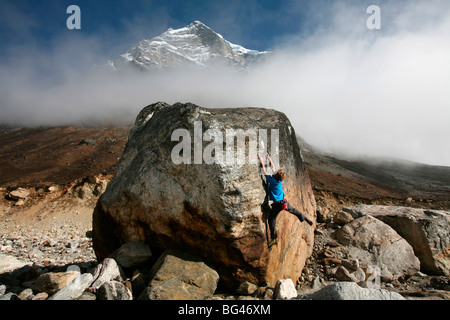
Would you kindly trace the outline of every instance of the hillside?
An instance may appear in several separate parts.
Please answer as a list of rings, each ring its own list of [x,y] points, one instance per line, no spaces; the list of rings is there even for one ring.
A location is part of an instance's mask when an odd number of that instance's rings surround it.
[[[130,127],[70,127],[4,128],[0,130],[0,187],[12,189],[19,187],[44,187],[68,184],[76,180],[91,176],[113,174],[126,143]],[[338,201],[386,203],[420,206],[437,209],[450,209],[450,167],[431,166],[408,162],[373,160],[345,160],[311,151],[303,150],[302,155],[308,170],[316,196],[320,199],[327,195]]]

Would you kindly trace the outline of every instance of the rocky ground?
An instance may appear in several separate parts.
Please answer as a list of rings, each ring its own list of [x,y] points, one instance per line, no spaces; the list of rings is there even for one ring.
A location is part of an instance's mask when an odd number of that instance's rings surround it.
[[[23,291],[32,287],[40,274],[65,271],[74,264],[84,272],[94,269],[97,264],[93,250],[91,237],[93,209],[98,198],[113,175],[117,161],[126,143],[127,128],[95,128],[66,127],[62,128],[6,129],[0,130],[0,222],[0,254],[15,257],[30,265],[12,279],[0,274],[0,283],[6,284],[4,291],[14,292],[14,297],[27,298],[26,294],[20,295]],[[342,226],[333,222],[334,216],[343,209],[361,203],[408,206],[432,209],[449,210],[449,198],[445,197],[446,185],[442,181],[432,180],[442,188],[435,195],[431,195],[429,186],[423,193],[416,184],[413,191],[408,193],[407,186],[401,192],[366,175],[360,170],[352,171],[327,158],[308,153],[303,155],[307,163],[320,213],[315,234],[315,243],[312,256],[308,259],[301,278],[297,284],[298,293],[306,293],[340,280],[335,275],[335,270],[349,259],[349,251],[332,237],[333,232]],[[400,293],[409,299],[450,299],[449,277],[427,275],[420,272],[394,281],[380,283],[381,288]],[[236,298],[243,295],[223,293],[216,298]],[[406,185],[404,175],[398,181]],[[28,297],[37,298],[35,294]],[[265,294],[266,299],[272,295]]]

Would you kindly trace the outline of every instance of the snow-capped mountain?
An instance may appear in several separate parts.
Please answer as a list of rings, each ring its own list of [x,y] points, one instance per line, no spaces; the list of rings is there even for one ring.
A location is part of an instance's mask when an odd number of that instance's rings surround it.
[[[221,67],[233,67],[239,70],[245,70],[251,65],[257,62],[268,53],[254,50],[249,50],[241,46],[231,43],[226,40],[219,34],[215,32],[200,21],[196,21],[187,26],[176,30],[170,29],[158,36],[150,40],[142,40],[125,53],[119,56],[113,61],[108,62],[109,66],[116,70],[122,70],[132,67],[144,70],[150,70],[170,68],[182,66]]]

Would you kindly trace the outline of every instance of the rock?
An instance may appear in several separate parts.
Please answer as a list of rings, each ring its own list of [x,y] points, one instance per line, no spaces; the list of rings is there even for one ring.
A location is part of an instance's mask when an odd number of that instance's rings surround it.
[[[317,222],[321,223],[325,223],[326,222],[330,219],[331,215],[331,213],[329,209],[325,207],[318,207],[317,212],[316,210],[317,218]]]
[[[103,284],[112,280],[123,280],[121,275],[122,273],[119,266],[117,264],[115,260],[111,258],[106,258],[102,261],[101,266],[101,268],[98,276],[94,281],[92,284],[92,288],[96,289],[100,288]]]
[[[78,277],[80,273],[76,271],[70,271],[66,272],[51,272],[42,274],[37,278],[32,290],[36,292],[44,292],[50,295],[53,294],[67,285],[73,280]]]
[[[336,214],[333,218],[333,222],[338,225],[344,225],[354,220],[351,214],[348,213],[343,211],[341,211],[337,213]]]
[[[125,268],[135,268],[147,262],[152,257],[152,253],[148,245],[142,242],[130,242],[124,244],[110,256],[114,258],[119,265]]]
[[[98,260],[104,259],[126,242],[139,241],[164,249],[177,247],[196,256],[208,259],[219,273],[224,285],[234,290],[244,281],[259,283],[267,280],[272,283],[283,277],[295,279],[300,277],[306,258],[311,255],[314,241],[314,229],[285,211],[277,218],[278,245],[269,250],[267,246],[266,212],[262,210],[266,194],[255,150],[263,154],[268,150],[287,173],[287,178],[283,183],[286,196],[290,203],[311,220],[315,221],[316,205],[310,182],[293,129],[287,117],[282,113],[274,110],[254,108],[206,109],[190,104],[176,104],[171,106],[161,102],[143,108],[130,132],[128,142],[120,161],[115,175],[98,201],[93,214],[93,246]],[[237,157],[242,153],[234,152],[244,150],[240,142],[236,143],[233,135],[244,141],[243,134],[239,135],[240,129],[250,134],[244,156],[251,158]],[[225,160],[220,162],[220,155],[225,155]],[[260,143],[255,139],[258,134]]]
[[[311,284],[311,288],[315,290],[316,290],[322,287],[321,279],[318,275],[317,277],[315,277]]]
[[[41,292],[37,294],[31,299],[34,300],[46,300],[48,298],[48,294],[44,292]]]
[[[361,268],[357,268],[352,274],[355,278],[357,283],[359,284],[366,281],[366,275],[363,269]]]
[[[149,281],[150,273],[146,270],[141,271],[139,270],[135,270],[133,274],[131,279],[132,291],[135,296],[139,296],[146,287]]]
[[[16,258],[15,257],[3,254],[0,254],[0,274],[4,273],[8,273],[21,268],[27,265],[31,265],[32,263],[31,262],[27,262],[21,261]]]
[[[350,281],[358,283],[359,282],[357,278],[353,275],[343,266],[339,266],[336,271],[334,275],[338,281]]]
[[[113,281],[105,282],[97,291],[97,300],[132,300],[133,298],[131,291],[122,283],[117,281],[111,280]]]
[[[364,216],[353,221],[347,224],[334,233],[334,237],[341,243],[348,246],[349,252],[351,256],[358,259],[360,263],[367,265],[377,265],[381,270],[381,277],[387,281],[391,281],[405,275],[414,275],[420,268],[420,262],[414,254],[412,247],[402,238],[391,227],[377,219],[370,216]]]
[[[90,286],[93,280],[92,274],[88,273],[83,273],[73,280],[66,286],[48,298],[48,300],[74,300],[80,297],[85,290]]]
[[[2,284],[0,286],[0,295],[1,295],[5,294],[6,290],[6,285]]]
[[[416,255],[419,259],[421,264],[421,270],[427,273],[441,275],[450,276],[450,211],[427,210],[405,207],[382,206],[374,205],[359,205],[349,209],[356,216],[370,215],[382,221],[390,226],[412,246]]]
[[[15,300],[17,299],[17,294],[13,293],[14,292],[10,292],[3,295],[0,295],[0,301],[4,301]]]
[[[292,279],[282,279],[277,282],[275,287],[274,294],[274,299],[279,300],[287,300],[292,299],[297,297],[297,291],[293,282]]]
[[[33,296],[34,298],[33,290],[31,288],[27,288],[20,292],[18,296],[17,297],[18,300],[32,300]]]
[[[208,266],[200,259],[184,252],[172,250],[166,250],[157,261],[153,267],[151,273],[151,280],[147,287],[139,297],[139,300],[203,300],[211,297],[216,289],[219,278],[218,272]]]
[[[342,259],[341,264],[342,262],[343,267],[351,271],[355,271],[359,269],[359,261],[356,259]]]
[[[409,300],[450,300],[450,294],[448,291],[442,290],[427,290],[417,289],[419,290],[414,290],[401,292],[401,294],[407,298]]]
[[[82,295],[75,300],[81,300],[88,301],[97,300],[97,298],[95,294],[91,292],[85,291],[81,294]]]
[[[14,200],[12,201],[17,201],[25,199],[29,196],[30,192],[27,190],[23,188],[18,188],[18,189],[11,191],[8,195],[9,199]]]
[[[339,282],[326,286],[319,290],[313,293],[302,295],[298,298],[306,300],[406,300],[400,294],[386,290],[382,289],[372,289],[362,288],[353,282]]]
[[[239,294],[244,295],[252,295],[257,289],[258,291],[258,286],[257,286],[254,284],[247,281],[246,281],[242,283],[241,283],[237,290],[235,291]]]

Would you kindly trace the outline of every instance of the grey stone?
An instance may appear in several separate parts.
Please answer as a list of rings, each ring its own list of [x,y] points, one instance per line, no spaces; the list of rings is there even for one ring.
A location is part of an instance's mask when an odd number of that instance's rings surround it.
[[[274,294],[274,299],[279,300],[288,300],[297,297],[297,291],[293,282],[292,279],[282,279],[277,282],[277,283],[275,287]]]
[[[354,220],[351,214],[348,213],[343,211],[341,211],[337,213],[336,214],[333,218],[333,222],[338,225],[344,225]]]
[[[98,300],[132,300],[133,298],[131,291],[122,283],[117,281],[112,280],[103,284],[97,291],[97,295],[96,295]]]
[[[17,294],[13,293],[14,292],[10,292],[2,295],[0,295],[0,301],[4,301],[15,300],[17,299]]]
[[[372,289],[362,288],[353,282],[338,282],[327,286],[313,293],[308,294],[299,296],[299,299],[306,300],[405,300],[404,297],[397,293],[382,289]]]
[[[31,288],[27,288],[20,292],[18,296],[17,297],[18,300],[32,300],[33,296],[34,298],[33,290]]]
[[[78,277],[80,273],[76,271],[70,271],[66,272],[59,272],[55,273],[51,272],[42,274],[37,278],[32,289],[36,292],[45,292],[50,295],[53,294],[67,285],[73,280]]]
[[[115,260],[111,258],[106,258],[101,263],[102,267],[97,278],[94,281],[92,285],[93,288],[96,289],[100,288],[103,284],[112,280],[123,280],[122,277],[122,273],[119,266],[117,264]]]
[[[412,246],[416,255],[419,259],[421,264],[421,270],[427,273],[450,276],[450,212],[439,210],[427,210],[416,208],[390,206],[368,205],[358,205],[347,209],[353,216],[361,216],[370,215],[382,221],[390,226]]]
[[[129,242],[124,244],[110,256],[114,258],[119,265],[125,268],[135,268],[147,262],[152,257],[152,253],[148,245],[144,243],[139,241]]]
[[[74,300],[80,297],[85,290],[90,286],[93,280],[92,274],[88,273],[83,273],[76,278],[66,286],[48,298],[48,300]]]
[[[173,250],[166,250],[152,268],[151,280],[147,287],[139,297],[139,300],[201,300],[210,298],[214,293],[217,287],[219,276],[216,271],[204,263],[204,261],[187,253]]]
[[[333,236],[342,244],[346,245],[351,256],[366,266],[375,265],[379,267],[381,271],[381,277],[387,281],[391,281],[399,278],[405,275],[414,275],[420,268],[420,262],[414,254],[412,247],[396,232],[390,226],[371,216],[364,216],[354,220],[336,231]]]
[[[336,271],[334,275],[338,281],[346,281],[359,282],[357,278],[352,274],[343,266],[339,266]]]
[[[246,282],[241,283],[236,291],[238,294],[247,295],[252,295],[258,288],[258,286],[248,281],[244,281]]]
[[[21,268],[27,265],[31,265],[32,263],[31,262],[27,262],[21,261],[14,257],[9,255],[1,254],[0,255],[0,274],[4,273],[8,273]]]

